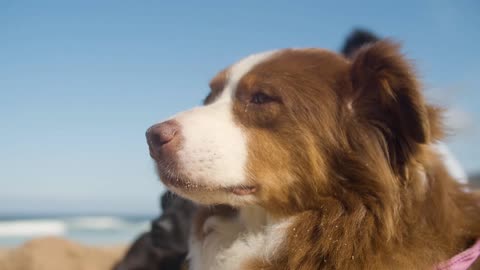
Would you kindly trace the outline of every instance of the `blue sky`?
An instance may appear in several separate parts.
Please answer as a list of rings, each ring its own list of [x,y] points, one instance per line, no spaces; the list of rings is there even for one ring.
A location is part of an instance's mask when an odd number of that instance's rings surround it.
[[[451,108],[450,124],[456,127],[448,141],[452,149],[468,171],[480,170],[479,122],[480,118],[480,55],[477,50],[480,39],[480,1],[332,1],[328,3],[316,1],[198,1],[189,4],[171,1],[20,1],[0,0],[0,213],[93,212],[155,213],[157,209],[158,194],[164,189],[156,178],[143,135],[148,126],[176,112],[199,104],[208,90],[207,82],[217,71],[242,57],[255,52],[284,47],[321,47],[337,50],[352,27],[361,26],[401,41],[408,56],[414,59],[425,86],[428,98]]]

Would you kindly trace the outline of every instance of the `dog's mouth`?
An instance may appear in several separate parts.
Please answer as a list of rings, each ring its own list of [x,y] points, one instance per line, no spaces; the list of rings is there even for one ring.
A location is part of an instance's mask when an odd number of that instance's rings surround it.
[[[255,193],[257,189],[256,188],[255,186],[245,186],[241,185],[243,186],[237,186],[228,188],[229,191],[236,195],[242,196],[247,195],[249,195]]]
[[[244,196],[253,194],[257,191],[257,187],[253,185],[240,185],[225,187],[211,186],[199,184],[184,177],[179,177],[163,174],[165,173],[160,172],[160,177],[163,183],[168,187],[172,187],[176,189],[179,189],[186,192],[209,192],[222,191],[234,194],[238,196]]]

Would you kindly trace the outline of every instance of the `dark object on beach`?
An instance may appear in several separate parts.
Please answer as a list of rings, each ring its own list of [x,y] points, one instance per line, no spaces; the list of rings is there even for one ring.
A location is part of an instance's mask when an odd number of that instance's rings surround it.
[[[341,50],[342,54],[348,58],[352,58],[352,57],[357,50],[364,45],[378,41],[380,39],[376,35],[366,30],[362,29],[354,29],[348,36]]]
[[[193,203],[177,196],[168,191],[161,197],[162,214],[156,219],[152,221],[151,230],[140,235],[134,243],[133,243],[124,257],[114,268],[114,270],[161,270],[166,269],[171,270],[182,269],[186,255],[188,251],[188,237],[190,230],[192,215],[196,207]]]

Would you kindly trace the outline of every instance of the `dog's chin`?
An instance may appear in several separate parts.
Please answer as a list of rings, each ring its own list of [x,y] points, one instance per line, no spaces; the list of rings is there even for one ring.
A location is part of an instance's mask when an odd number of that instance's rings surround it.
[[[161,181],[165,184],[168,189],[184,198],[206,205],[210,205],[225,204],[235,206],[242,206],[251,204],[255,202],[255,196],[257,192],[257,188],[252,185],[241,185],[225,187],[200,184],[196,181],[183,177],[172,177],[159,173]]]

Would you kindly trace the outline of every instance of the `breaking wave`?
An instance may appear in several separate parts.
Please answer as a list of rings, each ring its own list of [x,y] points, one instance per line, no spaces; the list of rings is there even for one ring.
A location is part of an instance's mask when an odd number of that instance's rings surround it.
[[[48,236],[62,236],[73,232],[86,231],[96,231],[100,232],[105,231],[118,231],[139,228],[144,228],[148,226],[148,222],[145,220],[134,220],[126,218],[111,216],[85,216],[81,217],[58,218],[36,219],[0,220],[0,237],[25,237]]]

